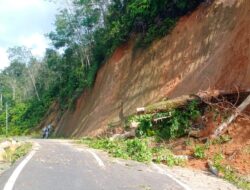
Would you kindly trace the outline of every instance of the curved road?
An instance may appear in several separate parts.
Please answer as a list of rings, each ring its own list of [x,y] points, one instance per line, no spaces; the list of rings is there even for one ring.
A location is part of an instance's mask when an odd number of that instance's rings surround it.
[[[71,144],[63,140],[36,140],[36,150],[32,154],[17,163],[10,169],[0,176],[0,189],[3,190],[81,190],[185,190],[190,189],[177,180],[168,175],[163,169],[156,165],[147,165],[131,161],[126,161],[118,159],[110,158],[105,154],[99,151],[95,151],[90,149]],[[17,174],[17,170],[20,170],[20,165],[23,165],[23,169],[19,171],[20,175]]]

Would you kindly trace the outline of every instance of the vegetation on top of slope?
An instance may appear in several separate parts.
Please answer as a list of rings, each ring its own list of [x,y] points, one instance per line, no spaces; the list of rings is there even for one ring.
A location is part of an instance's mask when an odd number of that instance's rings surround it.
[[[39,123],[50,105],[52,101],[59,101],[62,110],[75,106],[75,101],[84,89],[90,88],[94,82],[96,74],[101,65],[105,62],[117,47],[129,40],[134,34],[137,36],[139,45],[147,45],[155,39],[166,35],[173,27],[179,18],[196,8],[204,0],[178,0],[174,1],[162,0],[113,0],[109,1],[101,0],[71,0],[67,7],[59,12],[56,18],[55,27],[56,29],[47,35],[51,41],[54,47],[47,50],[43,59],[38,59],[33,56],[30,50],[24,47],[15,47],[9,49],[9,57],[11,65],[0,73],[0,93],[3,94],[3,101],[0,105],[0,134],[4,134],[5,120],[5,111],[3,106],[7,102],[10,111],[9,120],[9,130],[10,134],[20,134],[28,131]],[[57,49],[64,53],[58,53]]]

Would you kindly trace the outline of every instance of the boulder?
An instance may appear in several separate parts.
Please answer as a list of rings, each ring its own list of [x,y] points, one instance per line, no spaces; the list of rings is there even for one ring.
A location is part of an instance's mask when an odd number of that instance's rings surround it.
[[[11,146],[11,142],[9,141],[3,141],[5,142],[0,143],[0,148],[1,148],[5,149],[10,147]]]

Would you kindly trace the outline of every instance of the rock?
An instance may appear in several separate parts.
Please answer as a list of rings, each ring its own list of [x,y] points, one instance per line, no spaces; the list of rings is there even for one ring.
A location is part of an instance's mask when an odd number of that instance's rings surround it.
[[[13,152],[20,146],[16,144],[14,145],[12,145],[8,148]]]
[[[175,158],[183,160],[189,160],[190,158],[190,156],[186,155],[174,155],[174,159]]]
[[[9,141],[3,141],[5,142],[0,143],[0,148],[1,148],[5,149],[10,147],[11,146],[11,142]]]
[[[12,145],[16,145],[17,143],[17,141],[16,140],[12,140],[11,143]]]
[[[208,167],[210,172],[217,176],[219,176],[219,173],[216,167],[214,167],[212,161],[209,160],[208,163]]]
[[[0,161],[4,161],[6,153],[4,149],[5,148],[0,147]]]
[[[130,127],[130,131],[125,132],[121,134],[114,134],[111,138],[110,136],[110,140],[121,139],[134,138],[136,135],[136,131],[139,125],[139,122],[137,122],[133,121],[132,123],[131,121]]]
[[[111,137],[110,140],[112,140],[112,141],[117,139],[121,139],[134,138],[136,135],[136,128],[134,128],[129,131],[122,134],[116,134]]]
[[[143,107],[139,107],[141,108],[137,108],[136,110],[137,114],[138,112],[141,113],[145,112],[145,108]]]
[[[130,125],[130,128],[133,129],[138,128],[139,124],[139,122],[133,121],[132,121]]]

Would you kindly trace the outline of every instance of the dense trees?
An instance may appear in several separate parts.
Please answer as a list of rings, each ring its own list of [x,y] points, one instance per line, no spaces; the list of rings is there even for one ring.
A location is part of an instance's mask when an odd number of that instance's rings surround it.
[[[132,36],[136,36],[138,45],[145,46],[157,38],[166,35],[175,24],[179,17],[189,12],[199,5],[204,0],[70,0],[66,8],[58,13],[55,24],[55,30],[46,35],[51,41],[54,46],[46,51],[44,58],[40,60],[33,57],[29,49],[22,47],[18,47],[10,48],[8,52],[11,65],[0,73],[0,94],[3,94],[3,100],[0,104],[8,102],[10,109],[10,127],[12,134],[18,134],[28,130],[36,125],[42,118],[52,101],[59,101],[62,109],[68,108],[74,104],[74,101],[83,90],[90,87],[93,83],[97,70],[113,52],[117,47],[128,40]],[[0,112],[0,135],[2,132],[5,121],[3,108]]]

